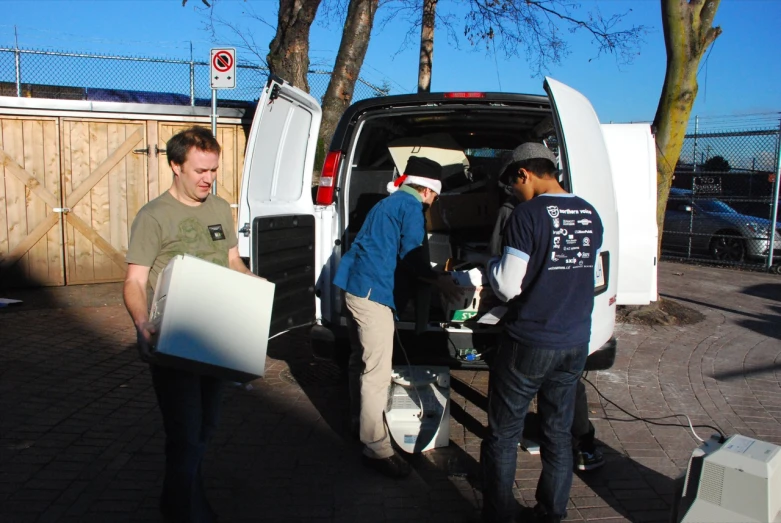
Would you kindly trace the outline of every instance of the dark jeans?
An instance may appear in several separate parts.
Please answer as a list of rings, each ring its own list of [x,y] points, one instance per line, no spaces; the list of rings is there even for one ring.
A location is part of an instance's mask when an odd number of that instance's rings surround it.
[[[209,441],[217,428],[224,382],[220,379],[156,365],[150,365],[153,383],[162,415],[166,435],[165,448],[166,461],[164,481],[160,504],[161,510],[167,521],[179,523],[211,523],[216,519],[205,495],[201,472],[201,466]]]
[[[512,491],[516,471],[517,447],[523,432],[525,415],[533,398],[537,395],[538,409],[541,421],[541,447],[542,469],[536,492],[536,499],[541,508],[552,518],[564,518],[572,481],[573,465],[571,430],[575,405],[575,388],[584,367],[588,352],[587,345],[564,349],[548,349],[523,345],[505,336],[490,366],[489,404],[488,409],[489,435],[481,445],[481,461],[483,476],[483,519],[487,522],[511,522],[517,507]]]
[[[572,434],[572,444],[573,450],[591,453],[595,452],[595,429],[589,418],[588,406],[585,386],[583,380],[578,380],[576,390],[575,408],[571,432]]]

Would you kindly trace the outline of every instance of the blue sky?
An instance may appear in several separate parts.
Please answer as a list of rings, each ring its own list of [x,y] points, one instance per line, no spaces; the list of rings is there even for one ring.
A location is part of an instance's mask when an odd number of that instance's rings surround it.
[[[0,0],[0,46],[13,46],[16,25],[21,47],[179,58],[188,59],[192,42],[196,59],[208,60],[209,47],[234,44],[237,37],[223,30],[215,43],[205,29],[201,0],[190,0],[184,9],[179,0]],[[726,115],[741,115],[744,122],[774,125],[781,107],[781,67],[778,60],[778,30],[781,25],[781,0],[722,0],[716,21],[724,31],[699,74],[700,90],[693,114],[701,115],[705,124]],[[602,122],[650,121],[654,116],[664,76],[665,56],[658,0],[582,0],[579,15],[597,9],[607,15],[632,8],[624,23],[649,26],[645,41],[632,65],[619,65],[610,54],[598,57],[587,35],[574,35],[570,40],[571,53],[559,65],[551,64],[548,74],[583,92],[592,102]],[[462,90],[542,93],[542,78],[533,78],[523,57],[508,59],[487,54],[483,49],[473,50],[463,40],[458,49],[449,42],[443,30],[436,33],[432,87],[434,91]],[[405,49],[399,49],[408,25],[398,19],[381,28],[377,23],[361,76],[377,85],[388,81],[394,93],[414,92],[417,82],[417,42]],[[341,26],[318,19],[311,30],[311,55],[314,67],[329,70],[338,49]],[[229,20],[246,23],[241,14],[248,4],[240,0],[219,0],[215,13]],[[255,12],[273,24],[277,20],[275,0],[248,0]],[[257,41],[266,47],[273,36],[273,28],[258,22],[248,25]],[[448,9],[446,2],[439,2],[440,9]],[[377,20],[384,18],[382,9]]]

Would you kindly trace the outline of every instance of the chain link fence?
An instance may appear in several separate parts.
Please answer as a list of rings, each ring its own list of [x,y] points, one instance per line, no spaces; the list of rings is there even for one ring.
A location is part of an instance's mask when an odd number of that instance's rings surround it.
[[[205,106],[211,106],[210,69],[208,62],[143,57],[113,56],[85,53],[74,53],[0,47],[0,95],[24,97]],[[235,89],[219,91],[218,105],[224,107],[253,105],[257,100],[268,77],[268,69],[261,66],[238,62]],[[332,73],[325,71],[310,71],[308,77],[311,95],[320,101],[324,95]],[[388,95],[388,87],[379,87],[360,79],[356,84],[353,100]]]
[[[746,131],[693,133],[686,135],[681,155],[675,170],[675,176],[665,212],[662,245],[662,255],[666,258],[695,260],[746,267],[769,268],[781,262],[781,235],[777,230],[780,225],[778,203],[778,172],[781,129],[777,127]]]

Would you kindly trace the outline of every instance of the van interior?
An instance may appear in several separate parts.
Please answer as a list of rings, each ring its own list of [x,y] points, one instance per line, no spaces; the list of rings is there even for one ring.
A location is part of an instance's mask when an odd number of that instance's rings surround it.
[[[368,112],[356,126],[358,134],[348,155],[352,163],[344,185],[347,223],[344,242],[348,247],[359,231],[370,209],[382,199],[388,196],[387,185],[403,172],[408,157],[412,155],[427,157],[443,165],[443,190],[437,202],[427,211],[428,249],[431,265],[442,270],[448,260],[458,268],[468,268],[482,264],[490,257],[489,243],[499,209],[512,193],[498,183],[499,171],[508,153],[517,146],[528,141],[543,142],[556,153],[559,144],[553,123],[551,109],[546,106],[479,105],[466,104],[440,107],[426,106]],[[431,296],[427,319],[436,322],[445,321],[445,314],[437,296]],[[413,300],[414,305],[397,311],[400,321],[420,321],[420,301]],[[567,180],[560,176],[563,187],[568,188]]]

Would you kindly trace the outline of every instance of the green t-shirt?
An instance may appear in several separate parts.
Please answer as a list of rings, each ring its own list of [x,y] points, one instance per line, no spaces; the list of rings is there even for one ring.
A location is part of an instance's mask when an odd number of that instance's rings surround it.
[[[126,259],[127,263],[150,267],[149,282],[154,290],[159,275],[173,257],[182,254],[188,254],[228,268],[228,251],[238,244],[230,205],[224,200],[214,195],[209,195],[204,202],[197,206],[189,206],[179,201],[167,191],[143,206],[133,222]]]

